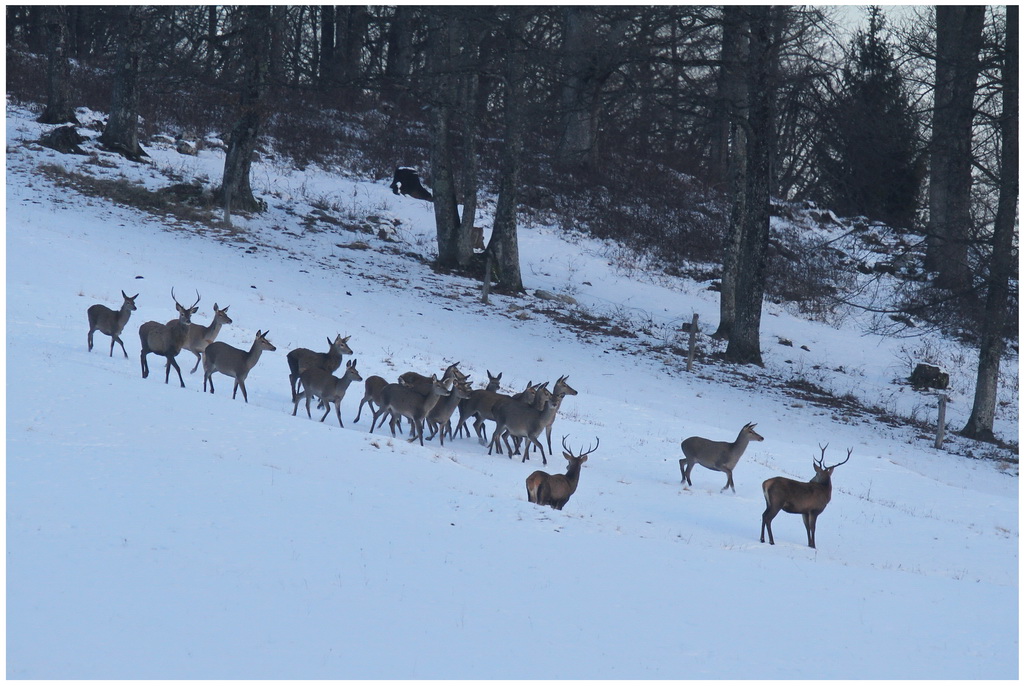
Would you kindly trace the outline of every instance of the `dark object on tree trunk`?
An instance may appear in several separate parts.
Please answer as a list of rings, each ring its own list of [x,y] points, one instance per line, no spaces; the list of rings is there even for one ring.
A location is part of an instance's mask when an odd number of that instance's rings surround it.
[[[390,186],[394,194],[398,195],[400,193],[418,199],[431,201],[433,198],[432,194],[426,189],[422,185],[416,169],[408,167],[397,167],[394,174],[394,178]]]
[[[79,145],[87,140],[87,139],[79,134],[75,126],[68,125],[54,129],[44,135],[39,139],[39,143],[44,146],[66,154],[75,154],[84,155],[88,154]]]
[[[941,370],[937,367],[923,363],[919,363],[913,371],[909,379],[912,386],[916,389],[933,388],[931,389],[943,390],[947,389],[949,384],[949,375]]]

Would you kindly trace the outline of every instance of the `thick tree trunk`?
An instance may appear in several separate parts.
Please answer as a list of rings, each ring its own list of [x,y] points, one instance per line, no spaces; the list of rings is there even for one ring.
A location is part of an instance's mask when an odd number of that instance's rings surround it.
[[[980,65],[978,57],[981,46],[985,6],[936,6],[936,23],[935,92],[929,191],[929,213],[926,266],[930,270],[938,272],[936,286],[965,292],[971,285],[971,272],[968,260],[968,244],[971,233],[972,134],[974,109],[973,105]]]
[[[71,123],[79,124],[71,102],[70,87],[70,67],[68,51],[67,6],[54,5],[45,7],[44,11],[47,63],[47,104],[38,121],[42,123],[53,124]]]
[[[388,44],[385,71],[385,79],[394,87],[402,86],[404,81],[408,78],[412,71],[413,55],[413,33],[416,8],[399,4],[395,8],[388,34]]]
[[[118,44],[117,48],[111,110],[108,120],[100,139],[101,144],[109,150],[116,152],[133,161],[139,161],[147,155],[138,142],[139,74],[139,58],[142,36],[141,7],[125,4],[115,9],[118,14]]]
[[[731,205],[727,237],[723,248],[719,327],[712,337],[720,339],[729,339],[735,320],[735,294],[739,253],[746,217],[747,134],[746,121],[748,117],[747,94],[743,65],[747,59],[747,27],[744,23],[742,12],[735,6],[726,6],[723,11],[722,72],[720,83],[720,115],[725,126],[724,139],[719,142],[727,157],[728,188]]]
[[[739,7],[732,5],[725,5],[722,10],[722,32],[720,62],[717,87],[718,93],[714,107],[714,120],[709,159],[709,171],[710,181],[713,185],[720,186],[726,185],[730,179],[730,145],[733,140],[736,114],[742,106],[744,95],[743,73],[740,67],[745,56],[746,44],[745,29]]]
[[[600,34],[598,18],[594,7],[580,5],[566,7],[563,12],[564,20],[564,39],[562,49],[562,87],[560,99],[562,131],[556,156],[558,163],[566,167],[595,167],[598,161],[598,134],[601,110],[601,96],[604,85],[623,56],[617,53],[630,22],[622,17],[615,20],[606,34]]]
[[[750,24],[750,40],[747,76],[749,111],[747,119],[747,170],[744,187],[745,207],[736,265],[735,318],[725,355],[730,362],[763,365],[760,347],[760,322],[765,286],[767,253],[770,223],[771,170],[774,142],[774,101],[776,53],[781,9],[767,6],[749,8]]]
[[[319,74],[321,87],[336,82],[335,32],[336,28],[336,11],[333,5],[320,6],[319,60]]]
[[[454,268],[459,266],[459,238],[460,221],[458,213],[450,126],[454,96],[454,86],[450,71],[448,22],[432,17],[431,26],[431,62],[434,75],[433,103],[431,109],[431,179],[438,250],[438,262],[441,267]]]
[[[228,151],[226,155],[222,188],[224,205],[232,210],[259,211],[264,207],[253,195],[250,183],[251,164],[264,114],[263,110],[268,77],[271,36],[270,6],[248,6],[243,9],[245,16],[242,41],[243,69],[243,81],[238,119],[231,132]]]
[[[1002,91],[1003,112],[1000,124],[1001,137],[1000,184],[985,309],[979,355],[977,383],[972,414],[961,433],[965,436],[988,441],[994,441],[993,425],[996,405],[1000,363],[1005,347],[1005,332],[1010,294],[1009,286],[1014,264],[1013,248],[1019,187],[1019,45],[1019,6],[1007,6],[1004,64],[1002,74]]]
[[[520,170],[523,147],[524,128],[523,99],[524,58],[519,38],[522,21],[519,10],[513,10],[513,17],[509,19],[505,83],[504,144],[500,155],[498,185],[499,195],[495,212],[492,235],[487,248],[493,257],[499,288],[506,293],[523,292],[523,287],[518,248],[517,225],[517,212]]]

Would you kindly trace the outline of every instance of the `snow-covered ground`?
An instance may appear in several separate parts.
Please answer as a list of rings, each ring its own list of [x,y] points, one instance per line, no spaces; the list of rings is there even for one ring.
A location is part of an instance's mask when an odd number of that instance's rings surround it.
[[[435,274],[408,252],[430,254],[433,222],[428,204],[391,194],[386,182],[371,183],[268,163],[255,165],[254,185],[271,207],[263,216],[235,220],[235,232],[196,229],[59,187],[38,169],[45,163],[161,188],[176,177],[218,179],[223,157],[215,150],[192,157],[154,146],[152,165],[131,165],[101,151],[93,158],[62,155],[29,144],[41,131],[23,108],[7,107],[7,678],[466,678],[859,679],[1018,678],[1018,482],[1016,466],[937,451],[922,432],[847,414],[759,387],[759,369],[742,370],[749,380],[709,366],[686,374],[676,361],[638,353],[628,340],[597,335],[582,338],[537,311],[555,307],[543,300],[497,296],[483,306],[475,282]],[[394,379],[404,371],[438,372],[454,361],[481,386],[488,370],[502,373],[506,391],[565,374],[579,394],[566,399],[554,429],[556,453],[546,470],[563,471],[559,438],[578,449],[600,440],[563,512],[527,503],[524,480],[541,463],[494,455],[470,438],[422,447],[353,419],[363,388],[355,383],[343,402],[344,427],[292,416],[285,354],[296,346],[321,350],[335,334],[349,335],[360,373]],[[526,286],[573,295],[587,313],[641,321],[662,337],[697,312],[706,327],[717,322],[717,296],[692,282],[647,278],[617,269],[606,245],[533,225],[520,231]],[[801,320],[769,304],[764,319],[766,374],[821,374],[814,381],[908,415],[934,401],[891,381],[905,375],[905,343],[864,335],[855,315],[840,329]],[[249,404],[230,396],[231,380],[219,375],[216,394],[204,394],[190,352],[179,357],[187,388],[163,383],[163,359],[150,355],[151,377],[140,378],[138,325],[175,316],[170,288],[184,304],[201,293],[197,322],[209,323],[213,304],[229,305],[232,319],[218,339],[247,350],[258,328],[275,344],[248,376]],[[834,472],[834,499],[818,520],[817,549],[809,549],[799,516],[781,513],[774,522],[776,546],[759,543],[762,480],[776,474],[807,480],[823,444],[829,465],[853,456]],[[750,420],[766,440],[750,445],[735,471],[736,493],[719,493],[726,476],[695,466],[691,489],[680,485],[680,440],[693,434],[728,441]],[[122,291],[141,294],[124,336],[128,360],[101,333],[88,353],[86,309],[95,302],[118,308]],[[400,219],[397,244],[341,229],[327,222],[304,223],[313,200],[333,214]],[[965,380],[950,407],[950,425],[960,427],[970,409],[970,369],[950,370]],[[1002,436],[1017,435],[1016,397],[997,423]]]

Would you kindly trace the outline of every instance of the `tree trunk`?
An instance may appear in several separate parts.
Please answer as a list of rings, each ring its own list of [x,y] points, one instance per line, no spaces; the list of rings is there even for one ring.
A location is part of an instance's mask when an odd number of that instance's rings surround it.
[[[743,74],[741,64],[746,48],[746,38],[739,6],[727,5],[722,8],[722,33],[720,63],[717,87],[718,94],[714,107],[714,120],[709,163],[710,182],[717,187],[730,183],[730,144],[734,139],[736,113],[741,108],[744,96]]]
[[[336,15],[335,6],[320,6],[319,64],[320,83],[323,87],[336,81],[335,34]]]
[[[629,20],[621,17],[614,21],[607,34],[599,35],[597,15],[593,6],[568,6],[564,11],[564,37],[562,51],[562,87],[560,101],[562,121],[562,133],[556,155],[557,162],[566,167],[595,167],[598,161],[598,134],[601,106],[601,94],[605,83],[621,59],[621,43],[629,24]]]
[[[413,54],[413,19],[415,18],[416,8],[401,5],[395,7],[388,35],[388,44],[385,71],[385,78],[392,87],[405,86],[404,82],[412,72]]]
[[[981,440],[994,441],[993,426],[997,395],[1000,362],[1005,348],[1005,332],[1010,291],[1009,286],[1014,264],[1013,248],[1019,187],[1019,83],[1019,6],[1011,5],[1006,8],[1005,54],[1002,75],[1002,99],[1003,111],[1000,123],[1001,143],[999,198],[994,226],[993,243],[979,356],[977,383],[972,413],[961,435]]]
[[[229,146],[225,161],[222,190],[224,204],[230,206],[232,210],[259,211],[264,207],[253,195],[250,183],[250,168],[264,114],[263,110],[268,76],[271,35],[270,6],[247,6],[242,10],[245,14],[241,48],[243,60],[242,88],[238,118],[231,132]]]
[[[118,16],[118,37],[111,109],[107,123],[100,138],[101,144],[107,149],[118,153],[130,160],[137,162],[148,156],[138,142],[139,74],[139,58],[142,36],[141,7],[125,4],[114,9]]]
[[[45,7],[44,11],[47,63],[47,104],[38,121],[42,123],[53,124],[71,123],[79,125],[71,100],[70,89],[70,68],[68,48],[67,6],[55,5]]]
[[[451,13],[442,11],[431,14],[429,22],[429,47],[430,69],[433,83],[431,113],[431,179],[438,250],[438,262],[440,266],[451,269],[459,266],[458,236],[460,228],[453,165],[451,126],[452,112],[457,96],[457,87],[452,73],[451,56]]]
[[[971,272],[968,260],[968,243],[971,231],[972,138],[974,109],[973,103],[980,66],[978,56],[981,48],[985,6],[936,6],[936,41],[934,109],[929,190],[929,217],[927,239],[926,268],[938,272],[936,286],[965,292],[971,285]]]
[[[770,223],[771,170],[774,142],[774,98],[776,57],[780,14],[784,9],[766,6],[749,8],[750,24],[750,42],[747,74],[749,111],[747,119],[747,171],[744,186],[741,191],[745,197],[745,209],[736,261],[735,318],[725,355],[727,360],[735,363],[763,365],[760,348],[760,321],[765,286],[767,253]]]
[[[499,159],[498,199],[495,211],[492,235],[487,248],[493,256],[499,289],[507,293],[523,292],[523,288],[518,249],[517,226],[517,212],[520,169],[523,148],[524,126],[523,100],[524,56],[519,34],[522,22],[522,11],[514,8],[506,26],[508,49],[506,55],[504,129],[504,143]]]
[[[720,142],[726,152],[730,200],[731,206],[727,236],[723,249],[723,263],[720,296],[720,322],[713,338],[729,339],[735,320],[735,294],[739,252],[743,227],[746,221],[746,198],[745,191],[747,168],[747,130],[744,125],[748,116],[746,83],[742,66],[747,59],[747,27],[738,8],[732,5],[724,7],[722,54],[723,72],[720,84],[721,103],[720,112],[725,124],[724,140]]]

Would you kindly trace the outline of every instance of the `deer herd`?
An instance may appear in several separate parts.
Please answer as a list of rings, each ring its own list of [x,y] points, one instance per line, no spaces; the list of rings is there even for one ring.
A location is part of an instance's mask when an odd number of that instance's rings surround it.
[[[489,372],[486,388],[472,389],[469,378],[452,363],[440,376],[406,372],[394,384],[377,375],[362,379],[354,359],[347,361],[341,378],[333,375],[341,366],[343,356],[354,352],[340,333],[333,341],[327,337],[328,350],[322,353],[299,347],[286,354],[294,417],[303,399],[309,419],[311,400],[316,398],[324,412],[319,421],[325,421],[334,403],[339,426],[344,427],[340,404],[352,382],[364,380],[364,391],[354,422],[359,422],[365,404],[372,413],[370,434],[387,419],[393,437],[404,419],[409,423],[410,442],[450,438],[470,433],[467,423],[470,418],[479,443],[502,455],[502,444],[510,457],[522,450],[522,463],[528,459],[531,447],[540,452],[544,466],[551,451],[552,425],[566,395],[578,395],[562,375],[549,390],[548,383],[528,383],[523,391],[513,396],[499,392],[501,375]],[[178,303],[172,287],[171,294],[179,317],[165,323],[147,321],[139,327],[142,378],[149,377],[147,357],[150,352],[165,358],[165,384],[173,366],[183,389],[185,385],[175,357],[184,349],[196,355],[193,374],[202,362],[204,373],[203,391],[214,393],[213,375],[216,371],[234,379],[233,400],[240,389],[247,404],[246,378],[265,351],[276,351],[266,331],[258,330],[248,352],[215,340],[224,324],[233,323],[226,310],[215,303],[213,320],[209,326],[192,323],[191,317],[197,312],[200,294],[188,308]],[[807,483],[779,476],[765,480],[761,486],[767,509],[762,513],[761,543],[767,530],[770,545],[774,545],[771,523],[780,511],[802,515],[809,547],[815,548],[815,522],[832,497],[832,470],[850,460],[851,448],[842,462],[826,467],[823,461],[827,443],[813,463],[815,474]],[[735,441],[715,441],[694,435],[682,441],[679,465],[684,486],[692,486],[691,473],[695,464],[727,475],[722,491],[735,489],[732,473],[750,441],[764,441],[750,422],[742,427]],[[601,443],[575,455],[562,436],[563,455],[568,463],[565,474],[551,474],[538,470],[525,479],[529,502],[561,510],[577,489],[581,467]],[[92,350],[95,330],[111,337],[109,357],[118,343],[127,359],[128,355],[120,336],[137,305],[122,289],[123,303],[117,311],[98,303],[88,308],[88,351]],[[488,441],[486,420],[495,423]],[[452,423],[455,409],[459,409],[459,421]]]

